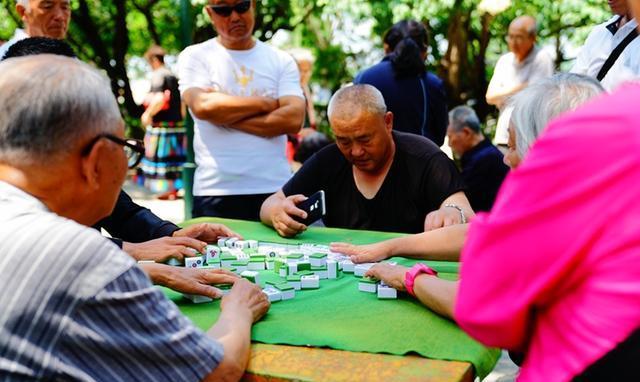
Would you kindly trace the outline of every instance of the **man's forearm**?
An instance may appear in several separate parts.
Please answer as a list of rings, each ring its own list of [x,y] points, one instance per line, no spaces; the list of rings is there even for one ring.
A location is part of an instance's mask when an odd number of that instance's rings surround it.
[[[214,371],[204,379],[206,381],[235,381],[240,379],[248,363],[250,354],[250,342],[251,322],[250,318],[243,315],[233,314],[233,312],[223,311],[216,323],[207,333],[208,336],[216,340],[222,344],[224,349],[224,356],[222,361]]]
[[[281,198],[279,196],[277,192],[267,198],[263,203],[260,210],[260,218],[263,224],[267,225],[271,227],[273,226],[272,218],[274,213],[274,209],[276,208],[277,204],[281,202]]]
[[[250,134],[268,138],[286,134],[295,134],[301,129],[304,116],[304,111],[300,112],[299,108],[293,105],[287,105],[279,108],[271,113],[258,115],[233,123],[227,126]]]
[[[278,107],[278,101],[272,98],[255,96],[243,97],[233,96],[218,92],[207,92],[203,90],[195,90],[189,89],[185,94],[185,102],[197,118],[208,121],[217,125],[230,125],[239,121],[273,111]]]
[[[488,104],[495,105],[500,108],[503,106],[507,99],[520,91],[526,87],[527,83],[516,85],[509,88],[494,89],[490,89],[486,95],[486,99]]]

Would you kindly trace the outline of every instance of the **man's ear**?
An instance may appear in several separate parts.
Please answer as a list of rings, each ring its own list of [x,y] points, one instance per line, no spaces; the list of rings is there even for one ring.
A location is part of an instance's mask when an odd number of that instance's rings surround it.
[[[90,152],[81,158],[81,173],[82,179],[86,186],[91,190],[96,190],[100,188],[102,172],[101,162],[105,155],[107,149],[105,140],[98,140],[93,146]]]
[[[386,130],[387,129],[390,133],[393,128],[394,115],[393,114],[391,111],[387,111],[384,117]]]
[[[26,12],[26,8],[21,4],[16,4],[15,8],[16,10],[16,11],[22,20],[24,21],[23,17]]]

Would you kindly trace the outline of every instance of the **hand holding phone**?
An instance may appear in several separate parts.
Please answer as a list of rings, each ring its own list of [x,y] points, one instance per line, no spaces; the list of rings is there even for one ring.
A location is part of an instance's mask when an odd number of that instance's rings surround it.
[[[325,197],[324,191],[320,190],[312,195],[307,199],[296,206],[307,213],[307,218],[305,219],[293,218],[303,224],[308,226],[313,223],[322,218],[326,214]]]

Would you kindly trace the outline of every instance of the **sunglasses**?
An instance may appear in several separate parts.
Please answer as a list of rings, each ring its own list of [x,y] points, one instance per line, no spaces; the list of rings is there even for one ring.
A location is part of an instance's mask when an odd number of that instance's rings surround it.
[[[133,139],[121,139],[115,136],[108,134],[102,134],[95,137],[82,151],[82,155],[85,156],[89,154],[95,144],[101,139],[107,139],[122,146],[126,154],[129,168],[133,168],[137,166],[141,160],[145,152],[144,144],[141,140]]]
[[[251,7],[251,0],[246,0],[248,1],[243,1],[232,6],[226,5],[208,5],[209,8],[218,15],[225,17],[229,17],[234,10],[238,14],[243,14],[247,12]]]

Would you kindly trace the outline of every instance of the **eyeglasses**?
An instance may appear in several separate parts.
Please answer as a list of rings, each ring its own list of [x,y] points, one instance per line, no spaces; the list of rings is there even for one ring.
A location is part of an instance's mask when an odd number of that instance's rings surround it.
[[[121,139],[110,134],[102,134],[97,136],[82,150],[81,154],[85,156],[89,154],[93,147],[100,139],[105,138],[113,142],[123,146],[126,155],[128,160],[128,167],[133,168],[137,166],[141,160],[145,152],[144,144],[143,141],[135,139]]]
[[[238,14],[243,14],[247,12],[251,7],[251,0],[247,0],[236,4],[232,6],[226,5],[208,5],[209,8],[218,15],[225,17],[229,17],[234,10]]]

